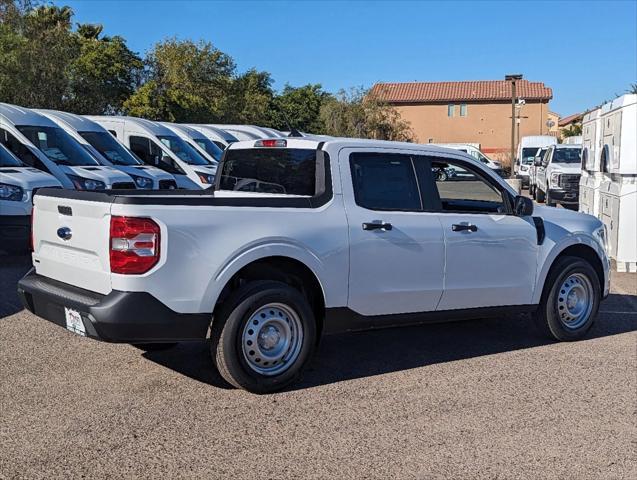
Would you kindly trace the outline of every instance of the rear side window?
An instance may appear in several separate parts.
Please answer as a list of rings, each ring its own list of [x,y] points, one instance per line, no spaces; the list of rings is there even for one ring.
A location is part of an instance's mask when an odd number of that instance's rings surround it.
[[[422,210],[420,195],[414,167],[410,156],[399,154],[367,153],[353,153],[350,157],[350,164],[356,204],[362,207],[373,210]]]
[[[310,196],[314,196],[316,192],[316,150],[310,149],[264,148],[227,150],[222,166],[219,189],[224,190]]]

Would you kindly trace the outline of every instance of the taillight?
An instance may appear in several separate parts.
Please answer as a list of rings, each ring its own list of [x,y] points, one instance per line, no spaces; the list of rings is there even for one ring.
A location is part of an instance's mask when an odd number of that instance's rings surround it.
[[[153,220],[146,218],[112,216],[110,224],[110,265],[112,273],[125,274],[142,274],[148,271],[157,264],[160,254],[160,228]]]

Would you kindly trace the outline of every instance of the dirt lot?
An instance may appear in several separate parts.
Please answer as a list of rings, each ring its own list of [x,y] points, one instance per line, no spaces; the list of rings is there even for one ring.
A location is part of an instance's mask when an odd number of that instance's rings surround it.
[[[128,345],[110,345],[79,337],[22,311],[15,294],[15,282],[28,268],[28,259],[0,256],[0,478],[236,478],[492,478],[592,479],[637,478],[637,356],[637,275],[613,275],[613,294],[602,306],[598,322],[587,340],[575,343],[553,343],[538,336],[527,318],[495,318],[480,321],[426,326],[329,337],[324,340],[310,370],[293,390],[274,395],[256,396],[227,388],[214,371],[204,343],[181,344],[169,351],[148,353]]]

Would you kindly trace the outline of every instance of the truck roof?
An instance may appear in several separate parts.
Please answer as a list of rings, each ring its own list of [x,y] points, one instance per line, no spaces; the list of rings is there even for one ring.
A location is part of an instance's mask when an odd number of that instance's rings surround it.
[[[161,122],[161,125],[168,127],[169,129],[173,129],[178,130],[184,133],[190,137],[194,139],[198,138],[205,139],[205,135],[199,131],[187,125],[168,122]]]
[[[8,104],[4,103],[0,103],[0,116],[9,123],[15,125],[19,125],[54,127],[59,128],[54,122],[45,116],[33,110]]]
[[[106,131],[103,127],[88,118],[83,116],[65,112],[45,109],[35,109],[35,111],[43,115],[53,117],[69,126],[73,130],[80,132],[90,131],[91,132],[102,132]]]

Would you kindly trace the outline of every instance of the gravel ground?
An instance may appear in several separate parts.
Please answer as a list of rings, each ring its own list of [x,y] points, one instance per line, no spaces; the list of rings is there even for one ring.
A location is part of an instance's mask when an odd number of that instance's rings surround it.
[[[587,340],[574,343],[552,343],[538,336],[527,318],[519,317],[395,329],[325,338],[310,369],[292,391],[260,397],[228,388],[214,371],[204,343],[185,343],[164,352],[144,352],[132,346],[107,344],[75,336],[22,310],[15,296],[15,282],[28,268],[28,259],[0,256],[0,478],[340,478],[637,479],[637,333],[637,274],[614,274],[611,298],[603,303],[597,324]]]

